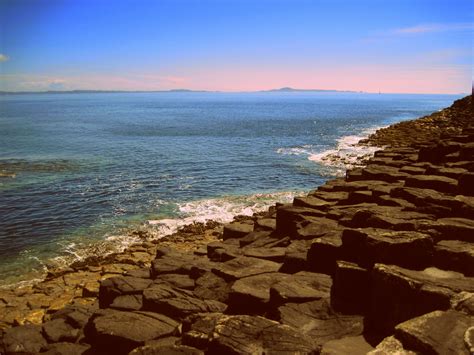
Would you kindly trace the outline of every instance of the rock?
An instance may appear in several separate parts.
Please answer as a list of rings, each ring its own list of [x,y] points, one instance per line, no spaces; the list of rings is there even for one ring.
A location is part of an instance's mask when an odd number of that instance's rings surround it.
[[[251,314],[264,314],[268,309],[268,304],[270,300],[270,290],[271,286],[290,276],[288,275],[275,272],[273,273],[268,273],[242,278],[238,280],[232,285],[228,303],[230,312],[238,314],[240,313]]]
[[[207,255],[210,260],[218,262],[224,262],[233,259],[242,254],[241,250],[238,245],[225,243],[217,241],[207,244]],[[235,239],[228,239],[225,241],[233,240]]]
[[[147,341],[174,334],[178,325],[175,321],[161,314],[148,312],[124,312],[110,309],[98,311],[91,319],[85,329],[86,337],[87,341],[91,344],[98,350],[116,354],[128,354],[132,349],[144,344]]]
[[[130,295],[123,295],[116,297],[110,305],[110,308],[126,311],[132,311],[137,310],[137,311],[141,309],[143,305],[143,298],[141,294],[132,294]]]
[[[324,212],[314,209],[302,207],[298,207],[291,205],[284,205],[277,208],[276,223],[276,232],[283,236],[287,235],[291,236],[295,234],[297,227],[301,222],[306,221],[311,221],[312,217],[324,217]]]
[[[99,295],[99,304],[101,308],[108,307],[113,301],[117,297],[121,295],[126,295],[141,294],[153,281],[149,279],[138,278],[127,276],[120,276],[118,277],[112,277],[102,281],[100,286]]]
[[[423,269],[432,264],[433,246],[433,241],[430,235],[412,231],[393,231],[371,228],[362,228],[360,229],[345,229],[342,235],[342,239],[344,247],[351,250],[353,254],[356,254],[355,259],[361,265],[365,267],[372,267],[374,263],[392,264],[414,269]]]
[[[326,234],[335,230],[340,229],[340,227],[337,222],[331,219],[325,218],[314,218],[313,221],[301,228],[298,228],[295,236],[300,239],[312,239],[324,236]]]
[[[46,348],[47,344],[41,333],[41,326],[35,325],[24,325],[15,327],[5,330],[2,339],[0,339],[0,351],[6,354],[34,354],[40,352]]]
[[[437,191],[432,189],[423,188],[403,187],[395,188],[391,191],[391,196],[400,198],[408,201],[418,206],[426,206],[435,205],[444,206],[449,208],[453,208],[460,207],[461,203],[453,197]]]
[[[277,272],[281,266],[281,264],[266,260],[242,256],[220,264],[215,266],[212,270],[215,274],[229,281],[236,280],[241,278],[265,273],[272,272]]]
[[[326,209],[334,203],[332,203],[327,201],[313,196],[308,196],[304,197],[295,197],[293,203],[294,206],[299,207],[303,207],[320,210],[323,211],[328,210]]]
[[[301,334],[293,328],[265,318],[256,316],[240,315],[236,316],[223,316],[217,320],[209,346],[208,354],[238,354],[289,353],[316,354],[318,349],[311,338]]]
[[[279,305],[290,302],[294,303],[305,302],[317,299],[325,298],[329,297],[332,284],[332,280],[330,276],[323,274],[301,271],[286,278],[282,278],[279,282],[273,284],[270,289],[270,302],[274,305]]]
[[[194,289],[195,285],[195,281],[187,275],[179,274],[164,274],[162,275],[161,275],[154,281],[155,283],[164,282],[168,283],[174,287],[185,289],[190,289],[190,290]]]
[[[393,336],[385,338],[377,345],[375,349],[367,353],[367,355],[385,355],[389,354],[406,355],[418,355],[415,352],[404,349],[403,344],[397,339]]]
[[[364,190],[360,191],[354,191],[350,192],[347,199],[339,201],[338,204],[343,205],[350,205],[362,203],[366,203],[374,202],[374,197],[373,199],[372,191]]]
[[[474,196],[474,172],[470,172],[464,174],[459,177],[458,182],[459,192],[464,195]]]
[[[447,311],[435,311],[407,321],[400,324],[395,328],[395,336],[403,343],[404,347],[417,351],[424,354],[465,354],[467,355],[471,353],[464,342],[466,332],[469,328],[474,326],[474,318],[453,310]]]
[[[356,336],[362,334],[363,328],[363,317],[359,316],[349,316],[337,314],[331,309],[327,298],[304,303],[288,303],[278,308],[276,319],[282,323],[293,327],[303,334],[309,336],[320,346],[328,341],[348,336]]]
[[[367,330],[377,332],[384,337],[390,335],[396,325],[407,320],[435,310],[446,310],[450,308],[453,301],[460,292],[474,292],[474,279],[455,272],[445,271],[434,268],[428,268],[423,271],[414,271],[391,265],[376,264],[371,274],[371,286],[370,307],[366,318],[367,322]]]
[[[263,247],[259,248],[253,248],[249,247],[244,250],[244,255],[248,257],[252,257],[277,262],[283,262],[284,256],[285,258],[286,248],[282,247],[267,248]]]
[[[240,239],[239,240],[239,244],[241,248],[253,243],[260,239],[266,239],[273,242],[275,238],[271,237],[271,232],[269,231],[255,231],[250,233],[244,237]]]
[[[341,200],[344,200],[348,198],[348,192],[344,191],[336,191],[328,192],[318,191],[316,192],[311,194],[311,196],[324,200],[328,202],[337,202]]]
[[[437,239],[446,240],[458,240],[465,241],[470,243],[474,243],[474,220],[465,218],[441,218],[434,222],[426,222],[418,224],[421,230],[435,230],[441,234]]]
[[[344,223],[348,226],[356,228],[361,228],[368,227],[397,230],[416,230],[419,224],[423,221],[429,221],[433,219],[433,216],[416,212],[402,211],[397,207],[380,206],[376,208],[358,210],[353,216],[349,223]]]
[[[75,341],[79,335],[79,331],[67,323],[64,319],[54,319],[43,324],[43,334],[46,339],[50,342],[75,342]]]
[[[207,271],[210,271],[213,265],[213,262],[206,258],[197,256],[192,254],[173,252],[160,256],[152,261],[151,272],[150,270],[151,276],[154,279],[163,274],[184,274],[189,275],[193,278],[195,278]]]
[[[257,231],[274,231],[276,228],[276,219],[274,218],[260,218],[255,221],[254,230]]]
[[[374,349],[365,339],[363,336],[359,335],[360,336],[352,336],[326,342],[323,346],[320,353],[322,355],[337,355],[342,354],[361,355],[365,355],[369,352]]]
[[[307,254],[307,265],[308,269],[315,272],[324,273],[329,275],[333,275],[336,267],[336,260],[342,256],[342,252],[341,248],[342,244],[342,233],[339,231],[333,231],[323,236],[323,237],[314,239]]]
[[[74,328],[83,328],[87,323],[90,318],[97,308],[97,306],[88,307],[76,305],[68,305],[68,306],[54,313],[51,317],[52,320],[57,319],[65,319],[66,323],[70,325]]]
[[[443,240],[436,244],[434,251],[434,266],[447,270],[452,270],[460,272],[467,276],[474,276],[474,244],[466,242],[454,240]]]
[[[442,176],[432,175],[413,175],[406,178],[405,185],[407,187],[412,187],[419,188],[432,189],[440,192],[455,193],[458,188],[458,181],[454,179]]]
[[[143,292],[143,309],[149,311],[162,313],[174,319],[180,320],[193,313],[208,312],[223,312],[228,306],[215,300],[203,300],[197,297],[192,291],[175,288],[166,284],[153,284]]]
[[[331,304],[335,310],[347,314],[364,314],[368,306],[370,287],[369,289],[369,275],[368,271],[352,263],[344,261],[338,261],[337,260],[333,286],[331,292]]]
[[[236,223],[232,223],[224,225],[223,239],[225,240],[231,238],[241,238],[252,232],[254,227],[250,224]]]
[[[214,300],[224,303],[227,303],[228,297],[230,291],[231,285],[227,283],[224,279],[218,276],[211,272],[207,272],[196,280],[196,286],[194,290],[194,294],[201,299]]]
[[[378,180],[388,182],[395,182],[398,180],[404,180],[409,174],[401,172],[398,168],[392,167],[385,165],[373,165],[371,164],[362,170],[362,175],[364,179],[371,180]]]
[[[182,344],[202,349],[207,349],[212,338],[213,331],[216,326],[217,321],[224,316],[222,313],[203,313],[201,314],[195,314],[188,317],[183,321],[182,328],[183,335],[182,338]]]
[[[63,342],[64,343],[58,343],[52,344],[47,347],[48,351],[41,353],[47,355],[79,355],[86,354],[91,347],[87,344],[79,344]]]
[[[183,345],[163,346],[150,345],[146,345],[135,349],[128,354],[131,355],[182,355],[180,354],[187,355],[185,354],[192,355],[204,355],[204,352],[198,349]]]
[[[283,260],[283,264],[279,271],[285,273],[295,273],[307,269],[307,254],[312,241],[306,240],[293,240],[287,248],[286,247],[285,254]]]

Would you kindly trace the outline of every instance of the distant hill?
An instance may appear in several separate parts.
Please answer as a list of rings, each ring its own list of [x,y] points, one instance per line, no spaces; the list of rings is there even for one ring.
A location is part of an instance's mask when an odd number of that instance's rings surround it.
[[[362,93],[362,91],[339,90],[316,89],[297,89],[289,87],[285,87],[277,89],[263,90],[259,92],[336,92],[355,93]]]

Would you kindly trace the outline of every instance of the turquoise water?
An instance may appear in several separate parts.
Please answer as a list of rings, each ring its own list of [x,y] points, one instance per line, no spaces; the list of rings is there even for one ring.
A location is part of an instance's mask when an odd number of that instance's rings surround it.
[[[0,97],[0,190],[0,277],[5,283],[38,275],[49,264],[83,257],[107,241],[108,251],[131,242],[130,229],[148,227],[157,237],[177,227],[182,217],[187,221],[212,219],[229,220],[234,213],[248,213],[263,208],[277,200],[290,200],[295,193],[311,189],[341,172],[341,166],[333,166],[320,158],[325,152],[352,151],[348,156],[359,153],[352,143],[374,128],[424,115],[450,105],[458,96],[436,95],[401,95],[305,93],[255,93],[251,94],[197,93],[98,93],[94,94],[61,94],[7,95]]]

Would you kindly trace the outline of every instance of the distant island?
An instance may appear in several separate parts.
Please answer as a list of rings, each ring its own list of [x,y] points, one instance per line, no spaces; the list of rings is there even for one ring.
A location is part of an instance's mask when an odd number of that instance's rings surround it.
[[[82,93],[86,94],[95,93],[225,93],[225,91],[199,90],[182,89],[172,89],[168,90],[58,90],[36,91],[0,91],[0,95],[36,94],[68,94],[75,93],[73,94]],[[280,92],[284,93],[289,92],[306,92],[349,93],[363,93],[363,91],[317,89],[297,89],[289,87],[281,87],[283,88],[265,90],[251,91],[241,91],[247,93],[269,93]]]

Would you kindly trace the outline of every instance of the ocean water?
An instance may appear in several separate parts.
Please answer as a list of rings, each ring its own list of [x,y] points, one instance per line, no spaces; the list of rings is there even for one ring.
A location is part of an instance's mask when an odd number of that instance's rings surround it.
[[[358,156],[372,153],[374,149],[362,149],[356,146],[358,140],[379,127],[403,120],[419,117],[448,106],[460,96],[438,95],[407,95],[332,93],[97,93],[93,94],[41,94],[0,96],[0,235],[0,285],[40,277],[47,267],[61,265],[94,253],[102,253],[119,250],[137,239],[130,234],[135,228],[144,228],[157,238],[173,231],[183,224],[210,219],[229,222],[234,214],[249,214],[266,208],[276,201],[291,201],[295,195],[316,187],[329,178],[343,174],[345,168],[353,164]],[[335,162],[334,156],[343,157]]]

